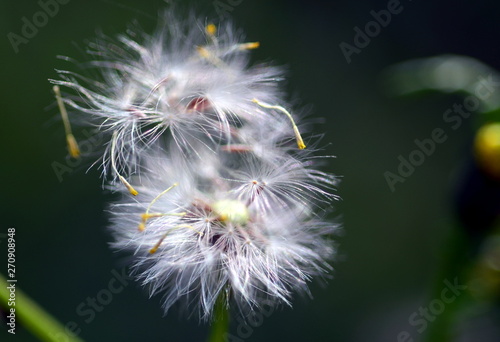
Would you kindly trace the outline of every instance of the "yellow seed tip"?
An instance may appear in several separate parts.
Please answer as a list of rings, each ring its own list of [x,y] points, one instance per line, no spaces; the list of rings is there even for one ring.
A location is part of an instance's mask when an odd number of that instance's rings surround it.
[[[72,158],[77,158],[79,157],[81,153],[80,152],[79,147],[75,138],[73,135],[74,134],[68,134],[66,137],[69,152]]]
[[[129,185],[127,188],[129,191],[133,196],[137,196],[138,195],[138,191],[136,191],[133,187]]]
[[[246,43],[240,44],[239,49],[242,50],[246,50],[255,49],[259,47],[260,46],[260,42],[250,42]]]
[[[141,222],[138,227],[139,232],[140,231],[144,231],[145,229],[145,224],[142,222]]]
[[[154,247],[150,249],[149,252],[150,254],[154,254],[158,249],[160,247]]]
[[[306,148],[306,146],[297,127],[294,123],[294,132],[296,137],[297,143],[299,149],[302,150]]]
[[[215,34],[217,30],[216,26],[213,24],[208,24],[205,28],[207,34],[211,35],[211,36],[215,35]]]
[[[171,214],[153,213],[149,213],[145,212],[147,213],[141,214],[142,221],[145,222],[149,219],[152,218],[160,217],[170,215],[175,216],[179,216],[176,214]]]
[[[209,51],[205,48],[201,46],[197,46],[196,48],[198,53],[203,57],[206,58],[210,57],[210,55]]]
[[[133,187],[124,177],[120,175],[119,178],[120,180],[125,186],[133,196],[137,196],[138,195],[138,191],[136,191]]]

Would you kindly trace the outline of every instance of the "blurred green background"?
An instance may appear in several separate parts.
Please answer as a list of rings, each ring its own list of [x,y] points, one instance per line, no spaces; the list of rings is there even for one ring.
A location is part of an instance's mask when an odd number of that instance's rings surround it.
[[[216,4],[228,4],[230,18],[245,31],[249,41],[261,41],[261,47],[252,53],[253,61],[271,61],[287,67],[289,76],[286,86],[290,96],[309,108],[317,132],[324,132],[325,153],[337,156],[323,168],[343,177],[338,193],[341,197],[331,218],[342,222],[345,234],[339,238],[339,254],[333,278],[326,287],[312,284],[313,300],[296,298],[293,309],[285,308],[272,314],[245,336],[244,341],[396,341],[400,331],[409,330],[417,342],[420,336],[408,322],[410,315],[431,300],[431,289],[442,261],[442,250],[454,221],[452,202],[456,179],[470,152],[475,117],[470,118],[457,130],[451,131],[441,115],[461,97],[432,93],[420,97],[392,98],[386,96],[380,77],[385,67],[410,59],[448,53],[472,56],[495,68],[500,68],[500,3],[485,1],[401,1],[402,10],[347,64],[339,45],[342,41],[353,45],[354,27],[362,27],[373,19],[369,11],[387,9],[387,1],[306,1],[223,0],[217,1],[179,2],[181,8],[193,6],[201,15],[217,19]],[[1,62],[0,94],[2,101],[0,132],[1,163],[0,174],[0,233],[6,233],[8,226],[17,230],[17,284],[62,323],[75,322],[83,339],[92,341],[204,341],[208,326],[180,317],[174,310],[164,318],[159,297],[149,299],[145,290],[132,280],[91,318],[77,309],[90,297],[96,297],[126,265],[125,257],[110,250],[106,204],[113,196],[103,192],[99,171],[94,168],[87,172],[90,160],[68,165],[63,130],[48,79],[56,77],[55,68],[73,68],[55,57],[64,54],[85,62],[84,44],[100,30],[111,36],[122,32],[134,18],[149,32],[154,29],[158,11],[165,7],[165,2],[158,0],[135,1],[73,0],[59,7],[59,12],[15,53],[7,37],[9,32],[20,34],[23,16],[30,18],[41,9],[37,1],[14,1],[0,0]],[[399,154],[407,157],[415,148],[414,140],[428,138],[434,128],[443,128],[449,136],[404,183],[398,183],[392,193],[384,177],[386,171],[397,172]],[[6,273],[6,243],[3,234],[0,238],[0,272]],[[58,180],[51,165],[56,161],[73,169]],[[36,340],[19,325],[14,341]],[[0,330],[0,340],[11,340],[3,324]],[[231,333],[238,337],[236,323]]]

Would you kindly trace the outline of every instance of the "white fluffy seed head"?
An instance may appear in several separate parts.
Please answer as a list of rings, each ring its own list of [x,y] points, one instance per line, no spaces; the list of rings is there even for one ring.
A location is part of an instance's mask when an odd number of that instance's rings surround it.
[[[230,24],[203,27],[203,20],[180,21],[168,12],[159,30],[151,36],[136,30],[115,40],[103,36],[89,47],[96,60],[91,63],[101,73],[101,80],[89,80],[70,72],[60,71],[61,80],[51,81],[68,89],[64,102],[72,109],[70,116],[78,116],[81,122],[94,125],[110,137],[102,159],[106,170],[112,169],[111,181],[123,173],[139,194],[133,197],[122,184],[111,182],[112,189],[122,193],[121,199],[111,206],[113,241],[114,248],[131,252],[134,256],[134,269],[138,278],[149,287],[152,294],[162,293],[165,311],[178,302],[191,315],[197,313],[201,320],[211,319],[216,299],[224,293],[228,303],[234,303],[243,314],[267,304],[290,303],[294,292],[309,294],[308,283],[315,276],[325,276],[331,268],[328,263],[336,252],[329,241],[337,226],[323,219],[336,195],[331,194],[337,181],[333,176],[316,170],[310,153],[302,151],[302,137],[276,84],[282,77],[280,69],[266,65],[248,67],[248,51],[258,44],[246,44]]]
[[[51,81],[67,90],[63,101],[71,108],[70,117],[77,122],[98,127],[100,131],[107,133],[110,140],[115,133],[117,154],[110,155],[112,142],[108,142],[103,158],[104,171],[109,170],[111,159],[115,157],[119,172],[127,174],[137,171],[138,158],[143,150],[148,148],[168,129],[180,149],[192,150],[193,138],[196,132],[203,131],[215,141],[222,137],[230,142],[236,128],[247,121],[259,121],[262,126],[270,125],[277,114],[256,105],[252,100],[256,98],[266,102],[276,103],[280,93],[276,83],[282,78],[281,69],[267,65],[248,66],[249,49],[240,34],[236,34],[231,24],[220,25],[216,33],[206,31],[201,21],[195,21],[194,17],[182,22],[168,12],[155,34],[151,35],[133,29],[115,39],[103,36],[89,45],[89,53],[96,59],[86,64],[96,68],[101,77],[97,80],[90,80],[73,72],[58,70],[61,79]]]
[[[188,160],[173,144],[165,155],[164,151],[145,156],[145,169],[140,176],[141,184],[134,184],[140,195],[134,198],[124,191],[122,201],[112,207],[115,239],[114,247],[135,252],[135,269],[139,278],[150,287],[151,293],[164,293],[164,306],[166,310],[178,303],[191,314],[197,312],[201,320],[211,319],[214,302],[224,292],[231,293],[231,300],[242,313],[257,309],[264,303],[291,303],[293,292],[308,293],[307,283],[315,276],[323,276],[331,269],[327,262],[332,259],[334,252],[330,239],[336,229],[335,225],[324,221],[323,217],[333,196],[328,191],[334,184],[334,178],[310,168],[309,164],[297,159],[291,159],[289,163],[269,165],[266,159],[259,158],[250,152],[235,155],[221,150],[207,153],[218,158],[204,160],[196,158]],[[147,220],[144,231],[137,230],[142,212],[161,214]],[[208,173],[204,171],[203,163],[210,164],[212,171]],[[179,185],[153,200],[173,184]]]

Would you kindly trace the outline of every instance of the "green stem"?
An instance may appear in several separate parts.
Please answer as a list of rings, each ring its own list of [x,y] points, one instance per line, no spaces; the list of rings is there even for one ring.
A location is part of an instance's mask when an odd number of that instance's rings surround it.
[[[209,337],[208,342],[220,342],[225,341],[225,337],[229,330],[229,311],[226,305],[225,296],[221,294],[218,298],[215,305],[214,320],[211,328],[211,332]]]
[[[74,342],[82,342],[84,341],[65,331],[65,327],[58,322],[18,288],[16,283],[7,282],[4,276],[0,273],[0,304],[5,307],[8,313],[10,314],[10,308],[15,308],[16,324],[20,324],[41,340],[49,342],[59,341],[61,336],[66,337],[65,341]],[[10,291],[7,287],[16,284],[15,289],[15,306],[8,307]]]

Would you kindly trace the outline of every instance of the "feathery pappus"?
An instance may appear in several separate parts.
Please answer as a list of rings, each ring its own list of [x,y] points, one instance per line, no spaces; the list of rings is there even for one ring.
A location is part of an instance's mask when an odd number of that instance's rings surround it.
[[[149,35],[139,30],[131,31],[114,39],[102,36],[89,46],[89,52],[95,59],[88,64],[99,71],[100,78],[93,80],[68,71],[58,71],[61,80],[52,80],[65,125],[70,153],[77,155],[78,147],[69,124],[70,118],[81,124],[94,126],[108,137],[101,159],[105,178],[120,197],[110,208],[114,248],[133,254],[133,269],[138,279],[148,286],[152,294],[161,293],[166,312],[177,302],[190,315],[197,315],[201,321],[212,319],[215,302],[222,297],[228,307],[233,302],[242,313],[258,309],[263,302],[290,304],[294,293],[309,294],[308,283],[315,277],[325,277],[332,268],[329,264],[336,252],[331,239],[339,227],[325,218],[337,196],[333,192],[338,180],[332,175],[318,170],[314,148],[305,150],[306,145],[279,85],[284,76],[280,68],[267,64],[249,65],[249,52],[259,46],[259,42],[245,42],[241,33],[235,30],[231,23],[208,24],[192,15],[185,20],[178,20],[173,12],[165,12],[156,33]],[[62,95],[59,87],[66,89]]]

